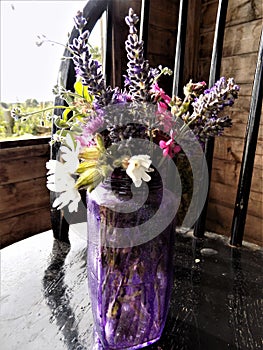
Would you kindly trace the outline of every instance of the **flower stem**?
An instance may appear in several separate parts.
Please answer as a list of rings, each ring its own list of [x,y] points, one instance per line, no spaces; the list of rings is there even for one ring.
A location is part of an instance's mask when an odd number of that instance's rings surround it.
[[[36,111],[24,114],[23,117],[27,117],[31,116],[35,114],[37,114],[41,112],[45,112],[49,110],[56,109],[64,109],[69,108],[73,109],[75,107],[71,106],[51,106],[53,107],[48,107],[41,110]]]

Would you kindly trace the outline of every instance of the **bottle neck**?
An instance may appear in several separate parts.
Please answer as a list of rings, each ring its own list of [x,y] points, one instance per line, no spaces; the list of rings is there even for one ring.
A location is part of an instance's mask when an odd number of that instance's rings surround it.
[[[113,191],[115,195],[122,197],[126,197],[128,199],[132,197],[132,192],[131,188],[133,183],[131,179],[123,168],[115,168],[110,177],[104,180],[103,186]],[[151,192],[149,193],[162,190],[163,186],[162,180],[160,175],[156,169],[154,169],[154,171],[148,174],[151,176],[151,181],[147,182],[146,183],[148,187],[148,191]]]

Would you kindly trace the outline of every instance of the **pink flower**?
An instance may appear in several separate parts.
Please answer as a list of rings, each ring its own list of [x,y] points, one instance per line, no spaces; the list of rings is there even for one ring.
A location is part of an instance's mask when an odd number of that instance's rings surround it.
[[[75,136],[75,138],[78,142],[79,141],[81,148],[86,147],[88,147],[96,145],[96,144],[93,138],[89,135],[89,136],[82,135],[80,136]]]
[[[151,92],[155,93],[159,93],[160,89],[160,87],[159,87],[157,82],[153,83],[155,84],[152,84],[151,88]]]
[[[160,148],[163,149],[163,156],[170,156],[172,159],[176,153],[180,152],[181,148],[180,146],[176,144],[174,140],[172,134],[171,137],[166,143],[163,139],[159,143]]]
[[[203,90],[206,85],[206,83],[204,81],[196,83],[192,83],[192,80],[190,80],[190,82],[183,88],[185,96],[188,96],[190,94],[199,95]]]
[[[165,102],[165,103],[169,104],[171,100],[171,97],[167,96],[169,95],[163,94],[161,96]]]
[[[171,96],[170,98],[167,94],[165,94],[164,90],[159,87],[157,82],[153,84],[151,88],[151,92],[155,94],[155,97],[157,101],[160,98],[162,98],[166,104],[169,104],[171,100]]]
[[[158,112],[161,113],[165,112],[167,110],[167,106],[166,103],[162,102],[158,102],[157,104],[158,108]]]
[[[173,126],[173,119],[171,114],[169,110],[167,110],[167,106],[166,104],[162,102],[158,102],[158,111],[157,116],[156,114],[159,123],[162,127],[162,130],[167,133]]]

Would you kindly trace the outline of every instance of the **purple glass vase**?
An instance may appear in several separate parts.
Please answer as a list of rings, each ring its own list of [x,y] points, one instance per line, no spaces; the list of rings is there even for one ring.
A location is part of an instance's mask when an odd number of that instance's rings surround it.
[[[165,224],[164,219],[174,202],[174,197],[170,192],[163,189],[155,179],[150,180],[145,202],[138,209],[138,203],[144,195],[141,190],[139,197],[130,190],[130,179],[121,174],[110,181],[100,185],[92,194],[87,196],[88,244],[88,261],[87,265],[89,289],[94,323],[94,330],[102,349],[139,349],[155,342],[160,338],[164,327],[168,310],[173,278],[172,274],[173,268],[172,260],[173,244],[175,232],[175,218]]]

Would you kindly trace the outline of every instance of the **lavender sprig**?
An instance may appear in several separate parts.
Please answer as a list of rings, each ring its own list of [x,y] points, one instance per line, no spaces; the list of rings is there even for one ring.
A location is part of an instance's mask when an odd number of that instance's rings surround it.
[[[204,91],[204,94],[200,95],[193,103],[194,111],[195,114],[214,114],[220,112],[224,107],[233,105],[234,101],[237,97],[237,92],[239,91],[239,87],[235,83],[233,78],[230,78],[226,81],[225,77],[221,77],[215,84],[213,87]]]
[[[143,41],[139,41],[137,33],[136,25],[139,19],[132,9],[129,9],[129,12],[125,19],[126,24],[129,26],[129,34],[125,44],[128,59],[128,63],[127,76],[125,76],[125,85],[128,89],[130,94],[134,99],[142,101],[146,101],[150,100],[150,96],[149,92],[156,76],[158,76],[160,72],[158,69],[154,69],[149,66],[149,62],[144,59]]]
[[[87,23],[87,21],[85,17],[83,16],[83,12],[79,11],[78,11],[76,16],[74,18],[75,28],[77,29],[81,32],[84,28]]]
[[[230,127],[232,123],[230,118],[225,116],[220,117],[220,115],[225,107],[233,105],[234,101],[238,96],[239,86],[235,84],[234,79],[230,77],[227,81],[224,77],[221,77],[212,88],[204,90],[204,93],[197,97],[195,99],[192,103],[193,113],[185,113],[182,117],[183,121],[189,126],[200,139],[204,139],[212,136],[221,135],[225,127]]]
[[[89,39],[90,32],[87,30],[82,33],[81,34],[81,30],[84,26],[85,20],[82,16],[80,11],[75,18],[76,27],[80,30],[80,34],[78,38],[74,38],[73,43],[69,47],[73,54],[73,60],[75,67],[76,74],[81,77],[83,85],[88,87],[88,91],[95,97],[95,103],[101,107],[107,105],[111,101],[114,91],[111,87],[106,87],[106,83],[102,73],[102,66],[97,60],[93,60],[89,50],[88,38]]]
[[[227,127],[231,127],[232,125],[232,121],[230,117],[229,116],[225,116],[223,117],[213,118],[208,120],[204,125],[205,126],[199,125],[194,127],[193,131],[198,137],[198,138],[201,142],[205,142],[206,139],[210,137],[221,136],[223,133],[225,128]]]

